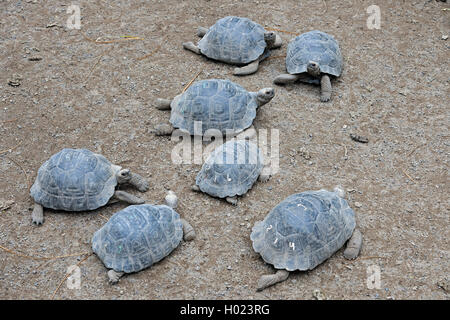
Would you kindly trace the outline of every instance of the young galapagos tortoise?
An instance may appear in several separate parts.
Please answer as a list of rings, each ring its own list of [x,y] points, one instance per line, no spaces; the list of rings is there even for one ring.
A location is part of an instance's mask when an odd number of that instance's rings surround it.
[[[197,46],[190,42],[183,43],[184,48],[198,54],[202,54],[209,58],[231,64],[244,66],[234,69],[234,75],[247,75],[255,73],[258,69],[260,61],[270,56],[270,49],[275,49],[281,47],[282,43],[281,37],[271,31],[267,31],[260,25],[247,18],[243,18],[234,16],[228,16],[217,21],[214,25],[209,28],[199,27],[197,33],[199,37],[202,37]]]
[[[143,204],[141,205],[132,205],[114,214],[103,227],[96,231],[92,239],[92,248],[95,253],[109,270],[107,274],[110,282],[115,285],[124,274],[137,272],[147,268],[169,255],[180,243],[182,238],[186,241],[194,240],[195,232],[191,225],[178,214],[174,209],[167,205],[157,205]],[[176,196],[172,191],[170,197]]]
[[[269,169],[264,167],[264,159],[261,151],[255,144],[246,140],[237,140],[233,139],[218,147],[211,153],[203,165],[201,170],[196,177],[196,185],[191,188],[195,191],[201,191],[218,198],[225,198],[227,202],[237,205],[237,197],[246,193],[258,179],[262,182],[268,181],[271,175],[265,172]]]
[[[147,191],[149,186],[147,181],[139,175],[121,167],[110,163],[104,156],[92,152],[86,149],[71,149],[65,148],[54,155],[39,168],[38,174],[30,192],[35,202],[32,214],[32,222],[37,225],[44,223],[44,215],[43,208],[68,211],[85,211],[94,210],[106,204],[113,197],[131,204],[141,204],[145,201],[124,191],[115,191],[116,185],[128,183],[132,185],[142,192]]]
[[[183,93],[177,96],[173,100],[157,99],[157,109],[162,110],[171,110],[170,123],[157,125],[154,130],[156,135],[169,135],[177,128],[187,131],[190,135],[203,135],[208,129],[215,129],[220,131],[223,135],[230,134],[236,134],[251,126],[256,115],[257,108],[267,103],[274,97],[275,93],[273,88],[266,88],[262,89],[257,92],[249,92],[239,85],[228,80],[213,79],[203,80],[194,83]]]
[[[274,84],[281,84],[292,83],[298,80],[309,83],[317,84],[321,84],[321,92],[320,101],[325,102],[330,100],[332,91],[330,76],[339,77],[342,71],[343,61],[338,43],[332,35],[319,31],[315,30],[303,34],[295,38],[288,44],[286,60],[286,66],[288,73],[279,76],[274,79]]]
[[[362,236],[360,231],[356,228],[355,215],[344,198],[345,193],[340,187],[336,187],[333,193],[325,190],[303,192],[291,195],[272,209],[263,221],[257,222],[254,226],[250,237],[253,243],[254,250],[261,255],[264,261],[274,266],[278,271],[272,275],[264,275],[259,279],[257,289],[258,291],[287,279],[290,271],[301,270],[311,270],[329,258],[348,241],[344,256],[348,259],[354,259],[358,256],[362,243]]]

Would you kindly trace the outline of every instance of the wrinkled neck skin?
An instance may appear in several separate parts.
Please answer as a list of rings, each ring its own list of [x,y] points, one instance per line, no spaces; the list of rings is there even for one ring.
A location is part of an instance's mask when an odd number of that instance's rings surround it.
[[[268,103],[268,102],[270,102],[265,99],[263,99],[259,97],[257,92],[254,94],[256,95],[256,99],[258,107],[260,107]]]
[[[307,66],[307,73],[311,76],[315,78],[321,77],[320,76],[321,73],[319,64],[314,62],[309,62]]]

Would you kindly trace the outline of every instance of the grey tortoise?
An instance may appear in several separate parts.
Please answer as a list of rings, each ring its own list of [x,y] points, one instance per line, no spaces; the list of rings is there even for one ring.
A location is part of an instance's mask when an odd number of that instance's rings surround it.
[[[37,177],[31,188],[30,193],[35,202],[32,214],[32,222],[38,226],[44,222],[44,208],[68,211],[85,211],[94,210],[108,203],[111,198],[124,201],[131,204],[137,204],[144,203],[144,200],[124,191],[115,190],[118,184],[130,184],[142,192],[147,191],[149,187],[148,182],[139,175],[110,162],[103,156],[86,149],[74,149],[66,148],[52,156],[39,168]]]
[[[240,85],[228,80],[214,79],[196,81],[184,92],[177,96],[173,100],[157,99],[156,104],[156,108],[160,110],[171,110],[171,114],[169,123],[162,123],[157,125],[154,131],[156,135],[170,135],[177,128],[187,131],[190,135],[204,135],[207,130],[212,129],[220,131],[223,135],[230,134],[236,134],[243,131],[251,126],[256,115],[257,108],[262,106],[269,102],[274,97],[275,93],[274,88],[266,88],[262,89],[257,92],[249,92]]]
[[[340,187],[336,187],[332,193],[326,190],[308,191],[291,195],[272,209],[263,221],[255,223],[250,237],[255,251],[260,254],[265,262],[273,265],[278,271],[272,275],[264,275],[259,279],[257,289],[259,291],[287,279],[290,271],[299,270],[311,270],[329,258],[348,241],[344,256],[348,259],[355,259],[359,254],[362,243],[362,233],[356,228],[355,215],[344,198],[345,192]]]
[[[202,191],[214,197],[225,198],[227,202],[237,205],[237,197],[246,193],[258,179],[262,182],[268,181],[270,177],[269,168],[264,167],[264,159],[261,151],[254,143],[247,140],[239,140],[233,139],[216,148],[209,156],[202,167],[196,178],[196,184],[191,188],[195,191]]]
[[[330,76],[339,77],[341,74],[343,66],[343,61],[340,49],[338,43],[333,36],[321,31],[315,30],[300,35],[293,39],[288,45],[286,59],[286,66],[288,74],[282,74],[274,79],[274,84],[281,84],[292,83],[298,80],[309,83],[317,84],[321,84],[321,92],[320,101],[325,102],[330,100],[332,91]]]
[[[109,270],[107,274],[111,284],[116,284],[124,274],[138,272],[158,262],[170,254],[180,243],[182,238],[186,241],[194,240],[195,232],[191,225],[178,214],[174,209],[167,205],[160,205],[142,204],[129,206],[113,215],[104,226],[95,232],[92,241],[92,248],[94,252]],[[171,196],[177,196],[172,192]]]
[[[267,31],[259,24],[247,18],[232,16],[227,16],[217,21],[214,25],[209,28],[199,27],[197,33],[198,37],[202,37],[197,46],[191,42],[182,43],[184,48],[198,54],[202,54],[209,58],[231,64],[242,66],[234,69],[234,75],[247,75],[255,73],[258,69],[260,61],[270,56],[270,50],[278,48],[282,46],[282,42],[281,37],[271,31]]]

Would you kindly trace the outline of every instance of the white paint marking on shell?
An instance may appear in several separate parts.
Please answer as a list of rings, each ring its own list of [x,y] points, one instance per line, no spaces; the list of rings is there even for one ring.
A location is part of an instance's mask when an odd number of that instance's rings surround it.
[[[227,175],[227,181],[230,182],[232,180],[229,175],[228,173]]]
[[[169,189],[168,193],[165,198],[165,201],[168,206],[175,209],[177,207],[178,203],[178,198],[174,192],[170,190]]]
[[[275,245],[278,241],[278,238],[276,238],[274,242]]]
[[[309,209],[306,207],[301,203],[297,204],[298,207],[300,207],[300,206],[304,208],[304,210],[305,210]]]
[[[271,230],[273,226],[271,225],[265,230],[267,231]]]
[[[293,242],[289,242],[289,247],[293,248],[291,249],[294,250],[295,250],[295,243]]]

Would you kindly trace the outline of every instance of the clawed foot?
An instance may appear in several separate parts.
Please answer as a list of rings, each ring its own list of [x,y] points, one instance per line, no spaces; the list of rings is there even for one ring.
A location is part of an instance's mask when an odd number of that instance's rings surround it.
[[[270,177],[270,175],[266,174],[260,174],[260,176],[258,178],[259,181],[263,183],[265,183],[269,181]]]
[[[35,203],[34,206],[34,208],[32,214],[32,223],[35,225],[42,225],[44,221],[43,208],[40,204]]]
[[[135,173],[131,173],[131,177],[130,184],[131,184],[137,188],[140,192],[144,192],[148,191],[149,187],[149,182],[146,180],[141,176]]]
[[[288,277],[289,276],[289,272],[285,270],[278,270],[275,274],[271,275],[265,275],[261,276],[259,280],[258,279],[257,291],[261,291],[268,287],[273,285],[279,282],[285,281]]]
[[[320,100],[322,102],[327,102],[331,100],[331,96],[329,95],[321,95]]]
[[[171,125],[167,124],[160,124],[156,126],[154,130],[155,135],[160,136],[169,135],[173,132],[173,128]]]
[[[228,197],[227,196],[226,201],[234,206],[236,206],[238,202],[237,199],[236,195],[235,197]]]
[[[111,284],[115,284],[119,282],[120,278],[122,277],[124,273],[122,272],[117,272],[113,270],[109,270],[107,274],[109,279],[109,281]]]

